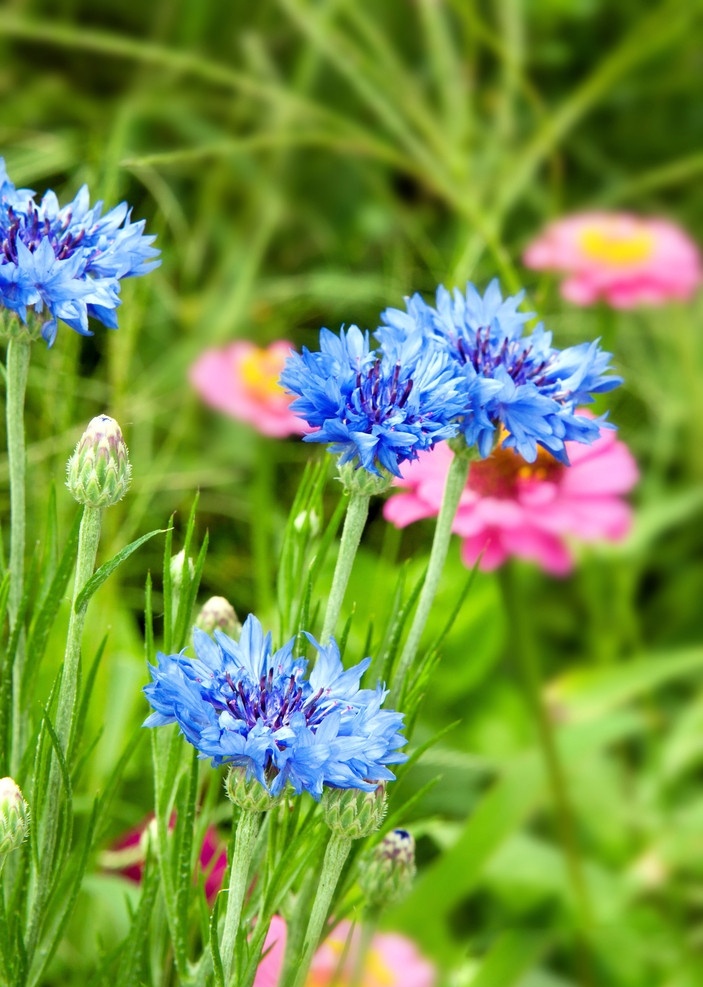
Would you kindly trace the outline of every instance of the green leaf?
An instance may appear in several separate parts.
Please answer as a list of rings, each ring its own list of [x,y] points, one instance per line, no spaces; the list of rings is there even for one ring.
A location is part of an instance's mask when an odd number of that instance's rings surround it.
[[[124,548],[111,559],[100,567],[86,583],[76,599],[74,610],[78,612],[87,605],[88,600],[116,569],[127,558],[146,542],[155,536],[168,531],[170,529],[156,529],[137,539]]]

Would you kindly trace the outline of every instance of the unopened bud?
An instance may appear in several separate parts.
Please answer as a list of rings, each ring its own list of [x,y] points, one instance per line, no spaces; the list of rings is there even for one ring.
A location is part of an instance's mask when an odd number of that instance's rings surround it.
[[[415,841],[410,833],[402,829],[396,829],[387,834],[382,840],[360,864],[359,883],[364,893],[368,907],[372,910],[379,910],[399,902],[406,896],[410,889],[416,872],[415,859]]]
[[[305,510],[296,515],[293,521],[294,528],[299,533],[314,537],[320,533],[321,521],[319,516],[315,510]]]
[[[230,637],[237,639],[241,631],[241,624],[233,607],[226,598],[219,596],[212,596],[202,607],[196,619],[195,625],[210,635],[217,629],[221,630]]]
[[[225,780],[225,789],[228,799],[245,811],[254,813],[268,811],[280,802],[281,796],[272,796],[265,786],[260,783],[254,776],[248,776],[245,767],[232,767]]]
[[[171,578],[174,588],[178,589],[182,586],[184,574],[184,570],[187,570],[188,574],[192,578],[195,569],[193,561],[190,557],[186,558],[185,549],[170,558],[170,572]]]
[[[366,792],[355,788],[347,789],[326,788],[322,799],[323,813],[326,823],[334,834],[352,839],[360,839],[369,835],[380,827],[386,812],[385,785],[379,785],[373,792]]]
[[[29,807],[22,794],[21,790],[11,777],[0,778],[0,855],[4,855],[17,848],[25,841],[29,828]]]
[[[103,508],[117,503],[125,494],[130,485],[131,473],[127,449],[118,422],[105,415],[99,415],[91,420],[67,465],[67,485],[73,496],[78,502],[92,508]]]

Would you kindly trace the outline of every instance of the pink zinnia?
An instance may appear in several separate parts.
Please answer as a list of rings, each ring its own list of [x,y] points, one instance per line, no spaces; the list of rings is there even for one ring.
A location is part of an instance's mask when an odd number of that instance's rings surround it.
[[[410,940],[398,934],[378,933],[373,938],[365,961],[362,979],[363,987],[434,987],[436,980],[435,968],[421,955]],[[353,973],[356,953],[359,942],[359,930],[346,921],[339,924],[316,952],[304,987],[348,987]],[[274,916],[262,951],[264,955],[257,972],[253,987],[277,987],[286,946],[286,925],[282,918]]]
[[[248,341],[234,342],[223,348],[206,350],[191,367],[189,375],[190,381],[206,403],[234,418],[249,423],[262,434],[280,438],[295,434],[303,434],[307,429],[302,420],[290,410],[291,399],[277,381],[294,346],[290,343],[280,339],[264,349]]]
[[[526,267],[566,273],[566,278],[561,285],[562,296],[577,305],[590,305],[602,298],[614,308],[631,308],[641,304],[657,305],[670,300],[685,300],[690,298],[701,282],[701,259],[696,245],[678,226],[662,218],[646,218],[627,213],[594,212],[571,215],[553,222],[528,246],[523,258]]]
[[[479,568],[493,571],[512,555],[536,562],[543,570],[556,575],[566,575],[574,564],[567,540],[571,537],[585,541],[622,539],[630,528],[631,508],[622,498],[634,485],[638,476],[636,464],[627,446],[610,429],[602,429],[599,438],[590,446],[574,442],[565,443],[571,466],[562,465],[543,449],[532,464],[527,463],[511,449],[496,448],[487,459],[472,463],[452,529],[463,538],[462,561],[470,568],[480,559]],[[384,505],[384,517],[399,527],[438,514],[452,453],[446,442],[440,444],[404,469],[405,477],[396,483],[407,491],[393,496]]]

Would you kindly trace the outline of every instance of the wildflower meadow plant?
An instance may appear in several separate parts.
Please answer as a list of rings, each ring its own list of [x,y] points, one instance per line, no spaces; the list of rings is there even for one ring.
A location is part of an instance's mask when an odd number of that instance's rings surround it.
[[[464,398],[463,407],[455,419],[459,436],[452,444],[454,452],[443,493],[426,577],[399,663],[395,689],[402,690],[415,656],[445,563],[452,528],[472,459],[488,457],[498,443],[503,450],[513,450],[527,463],[535,462],[540,448],[562,463],[568,464],[566,442],[593,444],[606,420],[577,414],[578,405],[592,403],[595,394],[606,393],[621,384],[621,379],[610,372],[610,354],[601,350],[597,342],[584,342],[561,350],[553,346],[552,335],[540,323],[525,331],[534,314],[519,311],[524,293],[504,298],[497,280],[492,281],[483,295],[470,282],[463,293],[456,289],[451,294],[443,285],[437,288],[435,305],[430,305],[418,293],[406,300],[406,310],[390,308],[382,312],[382,324],[376,333],[382,349],[394,350],[408,341],[421,341],[424,349],[436,349],[451,361]]]
[[[274,652],[271,633],[265,634],[256,616],[248,615],[238,641],[216,630],[213,639],[197,628],[193,629],[196,658],[159,654],[145,693],[154,711],[144,725],[157,727],[175,723],[202,758],[210,758],[213,766],[231,765],[228,793],[239,812],[222,946],[226,978],[231,975],[237,934],[261,814],[287,793],[298,795],[305,791],[318,801],[326,790],[325,814],[332,828],[315,904],[306,935],[300,969],[304,972],[314,950],[353,837],[365,836],[379,825],[382,816],[375,812],[377,790],[395,777],[387,765],[404,762],[401,714],[380,708],[387,692],[379,685],[374,690],[358,688],[360,679],[372,660],[368,659],[345,671],[335,640],[320,646],[310,634],[306,636],[317,652],[317,661],[307,676],[307,660],[294,655],[295,637]],[[371,799],[355,796],[341,803],[352,812],[344,826],[334,826],[340,817],[335,789],[371,794]],[[355,821],[368,818],[369,826],[354,832]]]
[[[526,248],[522,259],[528,268],[553,272],[564,276],[560,288],[563,297],[574,304],[586,306],[602,301],[615,308],[628,309],[643,305],[660,305],[668,301],[690,299],[700,286],[703,279],[700,251],[688,234],[674,223],[664,218],[640,216],[631,213],[592,211],[565,216],[550,223]]]
[[[2,785],[0,987],[41,987],[92,865],[139,881],[139,902],[129,913],[126,946],[109,951],[99,976],[120,986],[178,981],[189,987],[332,987],[332,983],[434,987],[437,973],[410,940],[377,931],[381,916],[408,895],[415,877],[415,841],[394,806],[387,821],[388,789],[412,760],[405,749],[433,656],[418,649],[453,529],[467,538],[467,562],[483,549],[487,563],[498,563],[497,549],[478,540],[495,537],[500,517],[514,519],[510,543],[501,528],[503,554],[542,538],[533,555],[554,571],[568,566],[563,537],[621,534],[629,516],[620,496],[635,477],[634,463],[605,420],[579,408],[620,383],[596,341],[557,349],[549,332],[520,309],[522,294],[504,299],[496,281],[482,295],[471,285],[452,294],[439,287],[434,305],[413,294],[404,310],[386,309],[375,332],[321,330],[317,351],[280,341],[265,349],[244,342],[204,353],[191,370],[191,381],[208,403],[272,436],[302,435],[304,443],[325,445],[335,458],[347,515],[338,545],[334,542],[341,505],[326,528],[323,522],[324,463],[304,473],[280,547],[278,644],[253,613],[240,625],[228,586],[198,607],[198,587],[206,562],[206,544],[194,547],[195,505],[179,552],[173,546],[173,525],[142,535],[97,567],[103,516],[129,495],[133,473],[122,429],[108,413],[93,417],[68,461],[65,485],[80,509],[62,555],[58,530],[49,532],[49,569],[36,584],[24,577],[25,538],[23,405],[30,346],[39,337],[60,346],[59,321],[88,336],[91,318],[115,329],[121,278],[145,273],[157,263],[157,252],[124,203],[103,215],[83,188],[69,206],[13,186],[0,170],[0,305],[8,342],[7,411],[12,516],[7,594],[7,654],[3,657],[0,717]],[[140,742],[133,739],[89,815],[85,783],[90,702],[107,637],[87,668],[84,637],[89,601],[118,565],[150,538],[164,533],[163,583],[157,605],[148,578],[144,624],[150,682],[144,686],[153,771],[154,811],[149,823],[121,838],[108,813],[126,762]],[[395,524],[436,514],[435,538],[422,584],[388,616],[378,650],[370,627],[360,662],[347,659],[360,645],[349,623],[339,632],[341,607],[373,494],[388,492],[394,483],[407,489],[389,498],[385,512]],[[74,572],[60,671],[43,705],[32,702],[42,655],[57,640],[58,614]],[[337,549],[327,601],[315,599],[324,556]],[[233,818],[226,853],[216,836],[226,808]],[[548,503],[549,525],[536,511]],[[157,648],[155,618],[163,635]]]

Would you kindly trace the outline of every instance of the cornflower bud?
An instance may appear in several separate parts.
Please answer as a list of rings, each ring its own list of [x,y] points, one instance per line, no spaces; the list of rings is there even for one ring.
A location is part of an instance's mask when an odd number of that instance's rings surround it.
[[[254,777],[247,777],[246,769],[241,767],[232,767],[225,780],[225,789],[228,799],[246,812],[257,813],[270,810],[281,801],[282,795],[274,796]]]
[[[221,596],[213,596],[207,600],[199,612],[195,622],[196,626],[211,635],[215,629],[221,630],[230,637],[237,639],[242,628],[234,608],[228,600]]]
[[[0,778],[0,856],[20,847],[27,835],[29,827],[29,807],[23,796],[19,787],[11,777]]]
[[[385,784],[380,784],[374,791],[368,792],[354,788],[344,789],[326,788],[322,800],[323,813],[325,821],[334,834],[353,840],[365,837],[378,829],[386,813],[386,803]]]
[[[374,912],[402,901],[409,891],[416,872],[415,859],[415,841],[410,833],[402,829],[395,829],[386,835],[360,863],[359,883],[365,896],[368,907]]]
[[[113,505],[123,497],[130,485],[131,473],[127,449],[118,422],[105,415],[99,415],[91,420],[67,465],[67,485],[73,496],[78,502],[92,508],[101,508]]]

